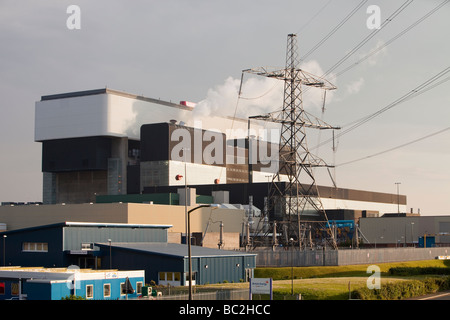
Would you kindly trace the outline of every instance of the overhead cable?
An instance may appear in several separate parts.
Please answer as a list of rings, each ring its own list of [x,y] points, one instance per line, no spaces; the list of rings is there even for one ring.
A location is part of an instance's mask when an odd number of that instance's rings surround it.
[[[392,151],[412,144],[429,138],[435,136],[444,132],[448,130],[450,130],[450,126],[446,128],[433,133],[414,140],[400,145],[380,152],[364,157],[350,161],[335,165],[335,167],[341,166],[349,164],[363,160],[377,156],[387,153]]]
[[[416,97],[450,80],[450,76],[436,83],[433,83],[440,79],[445,75],[450,72],[450,67],[447,67],[415,88],[394,101],[383,108],[369,115],[352,122],[346,125],[342,126],[342,128],[350,127],[346,129],[339,132],[336,138],[338,138],[347,133],[355,129],[390,109],[406,101]],[[319,146],[329,142],[334,139],[328,139],[317,146]]]
[[[381,28],[375,29],[365,38],[342,58],[331,67],[323,76],[324,77],[328,75],[343,63],[352,55],[371,39],[379,32],[388,24],[394,19],[414,1],[412,0],[408,0],[405,2],[386,19],[380,26],[380,27]]]
[[[378,47],[374,50],[351,65],[337,73],[336,72],[336,76],[337,76],[341,75],[370,57],[377,53],[402,36],[421,23],[429,17],[434,13],[450,2],[450,0],[446,0],[441,3],[412,24],[392,38],[385,43],[381,46]]]
[[[342,20],[323,38],[311,49],[303,56],[302,55],[301,60],[305,59],[316,50],[327,40],[336,32],[354,15],[367,1],[368,0],[363,0]]]

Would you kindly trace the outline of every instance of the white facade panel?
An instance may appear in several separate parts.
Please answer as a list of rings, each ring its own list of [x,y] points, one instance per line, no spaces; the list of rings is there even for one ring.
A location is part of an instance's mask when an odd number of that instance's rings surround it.
[[[60,99],[38,101],[35,105],[35,141],[81,137],[104,135],[108,135],[108,129],[106,120],[108,112],[108,105],[106,95],[103,94],[99,95],[94,95]]]
[[[192,111],[151,102],[113,94],[108,94],[108,98],[109,112],[107,122],[108,122],[108,126],[112,132],[119,132],[125,136],[134,139],[140,139],[140,127],[144,124],[167,122],[171,120],[183,121],[187,124],[191,124],[190,119],[192,115]]]
[[[119,94],[110,91],[106,93],[44,100],[35,103],[35,141],[94,136],[105,136],[126,137],[140,140],[140,127],[144,124],[167,122],[175,119],[178,123],[183,122],[187,126],[208,130],[213,130],[228,134],[230,138],[241,138],[247,136],[247,121],[222,117],[204,117],[193,109],[178,108],[176,104],[172,104],[162,101],[160,103],[138,98],[131,95]],[[260,127],[255,124],[255,128]]]
[[[187,185],[208,184],[215,184],[214,179],[219,179],[221,184],[226,183],[226,168],[224,167],[204,165],[192,163],[187,163],[186,165]],[[184,179],[176,180],[176,176],[179,175],[185,176],[185,166],[184,162],[174,161],[169,161],[169,185],[173,186],[177,185],[184,186],[185,182]]]
[[[385,213],[396,213],[398,210],[398,205],[389,203],[381,203],[365,201],[360,201],[339,199],[325,198],[321,198],[323,206],[325,210],[330,209],[344,209],[357,210],[378,211],[381,215]],[[400,205],[400,212],[407,212],[407,205]]]

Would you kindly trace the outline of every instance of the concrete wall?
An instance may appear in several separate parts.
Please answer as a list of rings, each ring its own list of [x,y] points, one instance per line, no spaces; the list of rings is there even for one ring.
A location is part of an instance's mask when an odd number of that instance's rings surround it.
[[[228,250],[239,249],[240,243],[240,234],[236,232],[230,233],[226,233],[224,232],[222,237],[222,241],[223,241],[221,249]],[[220,233],[218,232],[207,232],[204,236],[202,247],[214,248],[217,249],[220,241]]]
[[[186,230],[185,207],[177,205],[156,205],[132,203],[113,203],[97,204],[92,204],[40,205],[38,206],[31,205],[21,206],[0,206],[0,223],[6,224],[7,230],[12,230],[50,224],[67,221],[74,222],[97,222],[143,224],[156,224],[173,225],[168,231],[170,233],[185,233]],[[243,210],[201,208],[191,213],[191,232],[220,232],[220,220],[224,225],[224,232],[241,232],[245,216],[245,210]],[[193,207],[187,207],[188,210]]]

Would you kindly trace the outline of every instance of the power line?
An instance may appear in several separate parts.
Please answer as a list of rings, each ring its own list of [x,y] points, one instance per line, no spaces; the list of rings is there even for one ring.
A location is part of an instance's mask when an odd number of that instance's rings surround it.
[[[437,80],[442,77],[446,74],[450,72],[450,67],[448,67],[441,71],[424,82],[415,88],[396,100],[385,107],[372,114],[355,121],[342,127],[346,127],[352,125],[351,127],[343,131],[338,135],[341,136],[350,131],[355,129],[365,123],[379,115],[384,112],[396,106],[401,103],[411,99],[420,95],[449,80],[450,77],[448,77],[436,84],[428,88],[427,87]]]
[[[371,39],[389,23],[394,19],[415,0],[407,0],[386,19],[380,26],[380,28],[373,31],[357,45],[351,50],[342,58],[337,62],[320,77],[326,77],[333,71],[343,63],[352,55]],[[303,91],[306,93],[311,88],[307,88]]]
[[[362,62],[378,52],[402,36],[421,23],[434,13],[437,11],[450,1],[450,0],[445,0],[426,14],[405,29],[389,40],[386,43],[379,47],[374,50],[353,64],[344,69],[336,74],[336,76],[342,75],[344,73]]]
[[[405,2],[386,19],[381,25],[379,29],[375,29],[365,38],[342,58],[329,69],[323,76],[324,78],[328,75],[343,63],[352,55],[370,40],[388,24],[394,19],[414,1],[412,0],[408,0]]]
[[[433,83],[445,75],[450,72],[450,67],[448,67],[441,71],[412,90],[405,94],[401,97],[396,100],[385,107],[369,115],[352,122],[342,127],[342,128],[350,126],[350,127],[340,132],[336,135],[336,139],[346,134],[383,113],[396,106],[406,101],[416,97],[450,80],[450,76],[436,83]],[[315,147],[318,147],[331,141],[334,139],[328,139]]]
[[[442,133],[448,130],[450,130],[450,126],[446,128],[441,130],[433,133],[414,140],[400,145],[380,152],[364,157],[350,161],[335,165],[335,167],[341,166],[349,164],[363,160],[377,156],[384,154],[403,147],[410,145],[437,135]]]
[[[297,32],[297,34],[305,28],[321,13],[332,1],[333,0],[329,0],[324,6],[320,8],[316,14],[312,16],[309,21],[305,23]]]
[[[327,40],[336,32],[354,15],[367,1],[368,0],[363,0],[337,25],[321,40],[301,58],[301,61],[305,59],[316,50]]]

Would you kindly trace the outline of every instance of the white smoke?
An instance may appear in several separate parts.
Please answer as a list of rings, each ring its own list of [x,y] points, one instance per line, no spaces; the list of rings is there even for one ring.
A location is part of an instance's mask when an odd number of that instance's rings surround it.
[[[194,109],[194,117],[223,116],[234,116],[242,118],[247,118],[248,116],[264,114],[274,111],[282,106],[283,94],[283,87],[281,82],[276,80],[263,77],[243,79],[241,96],[239,96],[239,90],[241,86],[241,80],[232,77],[228,77],[223,84],[216,86],[208,91],[205,99],[199,102]]]
[[[327,90],[325,97],[325,92],[322,88],[308,87],[303,87],[303,105],[304,109],[313,113],[317,113],[317,111],[321,110],[324,105],[324,103],[328,105],[332,102],[336,90]],[[322,77],[325,73],[318,62],[315,60],[311,60],[304,63],[300,66],[301,69],[317,77]],[[326,76],[324,80],[329,81],[332,85],[337,86],[337,79],[335,74],[331,73]]]
[[[198,102],[194,109],[194,118],[198,119],[213,116],[235,116],[241,118],[247,118],[250,116],[261,115],[281,110],[283,105],[283,101],[284,81],[273,79],[261,76],[256,76],[245,74],[242,86],[240,79],[236,79],[232,77],[225,79],[224,83],[208,90],[207,94],[204,100]],[[313,112],[322,109],[324,96],[323,90],[315,88],[307,88],[303,94],[303,98],[304,108]],[[317,61],[312,60],[305,63],[301,68],[309,73],[320,76],[324,73]],[[327,102],[331,102],[333,93],[329,90],[326,97]],[[336,79],[334,75],[330,75],[327,80],[333,83]],[[239,97],[239,91],[241,87],[241,94]]]

